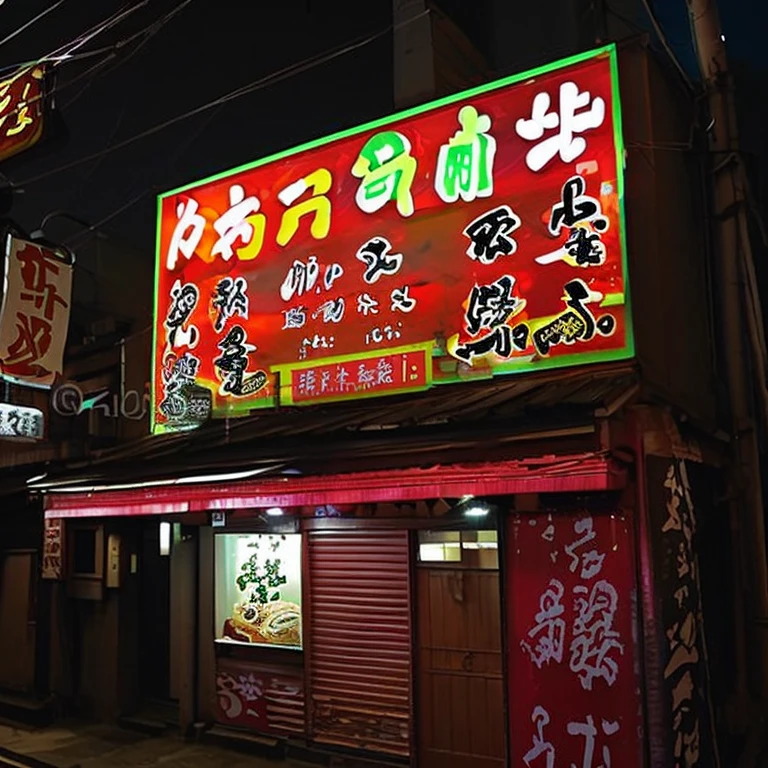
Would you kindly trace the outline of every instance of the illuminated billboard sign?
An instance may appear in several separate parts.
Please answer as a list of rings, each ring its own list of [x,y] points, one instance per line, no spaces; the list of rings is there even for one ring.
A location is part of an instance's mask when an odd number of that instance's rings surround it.
[[[43,66],[34,65],[21,68],[0,82],[0,160],[4,160],[30,148],[39,141],[43,133],[45,112],[44,93],[45,70]]]
[[[444,383],[632,357],[633,345],[628,299],[623,211],[623,157],[615,48],[611,46],[453,96],[298,148],[163,195],[159,198],[153,381],[153,424],[156,432],[190,423],[188,389],[202,386],[212,391],[212,416],[234,416],[277,404],[297,405],[415,391]]]

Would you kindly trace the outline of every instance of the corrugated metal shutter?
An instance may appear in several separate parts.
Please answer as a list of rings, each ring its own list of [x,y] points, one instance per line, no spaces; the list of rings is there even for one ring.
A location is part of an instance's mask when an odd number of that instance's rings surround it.
[[[312,734],[314,741],[379,752],[407,756],[410,752],[411,712],[411,628],[408,541],[407,531],[326,531],[310,533],[309,550],[311,613],[310,635]]]

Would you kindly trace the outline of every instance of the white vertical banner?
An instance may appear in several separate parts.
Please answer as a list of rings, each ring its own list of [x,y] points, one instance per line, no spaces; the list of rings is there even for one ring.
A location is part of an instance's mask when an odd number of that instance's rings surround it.
[[[5,240],[5,259],[2,303],[0,307],[0,377],[24,385],[49,389],[63,369],[63,358],[69,323],[72,287],[72,265],[59,253],[42,245],[17,238],[9,234]]]
[[[63,574],[64,520],[57,518],[49,518],[45,521],[41,578],[48,580],[62,580]]]
[[[435,82],[431,19],[424,0],[393,0],[394,90],[395,109],[403,109],[434,99]]]

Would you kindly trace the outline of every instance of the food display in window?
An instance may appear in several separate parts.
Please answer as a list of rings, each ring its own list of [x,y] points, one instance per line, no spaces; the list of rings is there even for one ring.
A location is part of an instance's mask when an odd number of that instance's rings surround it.
[[[301,534],[221,534],[216,536],[216,636],[218,641],[255,645],[266,645],[300,649],[302,644],[301,579]]]

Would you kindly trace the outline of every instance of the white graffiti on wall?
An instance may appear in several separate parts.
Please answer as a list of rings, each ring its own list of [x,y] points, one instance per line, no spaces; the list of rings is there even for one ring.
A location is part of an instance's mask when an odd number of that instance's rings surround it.
[[[528,631],[527,635],[534,644],[521,640],[521,647],[528,654],[539,669],[553,661],[557,663],[562,662],[563,656],[566,626],[563,616],[565,609],[561,602],[565,591],[563,584],[556,579],[551,579],[548,587],[540,597],[540,610],[535,616],[536,624]]]
[[[564,547],[565,551],[571,559],[569,569],[573,574],[581,564],[580,578],[585,579],[593,579],[601,570],[605,557],[605,553],[599,553],[595,547],[580,554],[576,554],[577,549],[593,541],[596,537],[591,515],[574,522],[574,532],[580,535],[579,539]]]
[[[610,688],[616,681],[619,670],[618,656],[623,655],[624,649],[619,633],[613,626],[619,603],[619,597],[614,585],[602,578],[590,587],[582,584],[573,587],[573,610],[575,615],[571,630],[569,667],[578,678],[584,690],[593,690],[594,679],[602,679]],[[557,664],[562,663],[566,639],[565,607],[561,604],[566,590],[561,581],[552,578],[539,600],[539,610],[534,617],[534,625],[527,632],[528,640],[521,641],[521,647],[539,669],[553,662]],[[583,549],[596,539],[592,517],[586,516],[575,521],[573,529],[578,538],[563,548],[571,559],[569,570],[574,574],[580,566],[580,578],[591,580],[601,572],[606,554],[599,551],[595,542],[589,549]],[[551,542],[554,538],[554,530],[551,523],[543,535]]]
[[[582,686],[586,690],[592,690],[594,678],[603,678],[609,687],[614,684],[618,675],[619,667],[615,658],[611,655],[614,650],[623,655],[624,647],[619,640],[619,633],[612,627],[618,604],[618,595],[615,587],[605,580],[601,580],[593,585],[591,592],[587,586],[578,586],[574,588],[574,607],[577,614],[573,626],[573,637],[570,647],[571,654],[570,669],[579,676]]]
[[[565,729],[570,736],[583,738],[583,749],[581,766],[571,762],[569,768],[611,768],[611,756],[608,739],[619,732],[620,726],[619,722],[605,719],[601,719],[599,731],[592,715],[588,714],[583,721],[569,721]],[[546,709],[539,705],[534,708],[531,719],[535,729],[530,750],[523,756],[524,763],[531,768],[542,766],[546,768],[556,768],[556,750],[553,744],[545,738],[544,730],[550,723],[550,716]],[[599,762],[595,764],[595,751],[599,745]],[[598,735],[601,739],[598,746]]]

